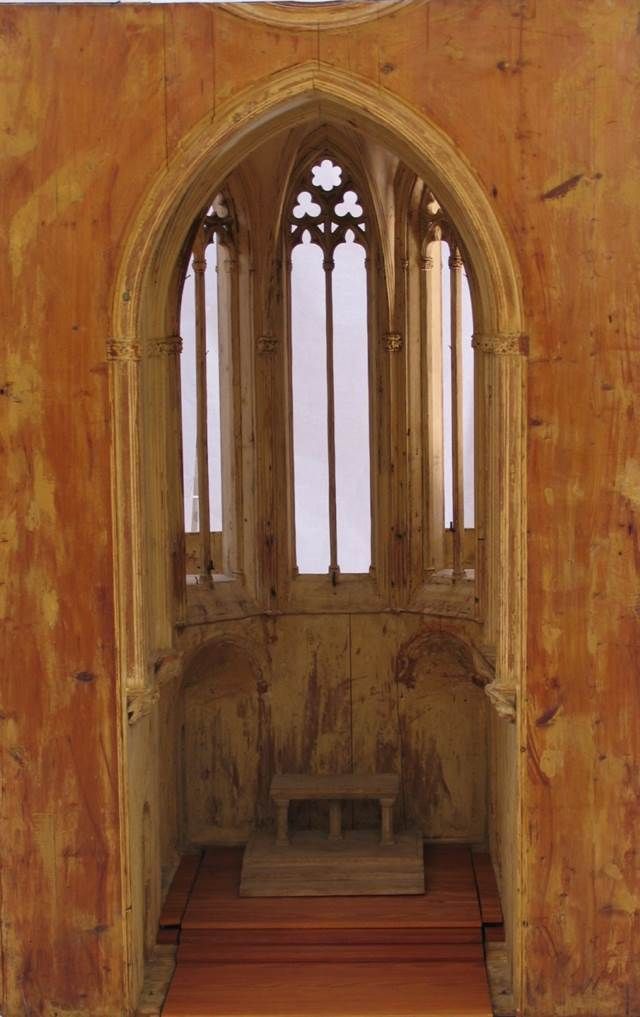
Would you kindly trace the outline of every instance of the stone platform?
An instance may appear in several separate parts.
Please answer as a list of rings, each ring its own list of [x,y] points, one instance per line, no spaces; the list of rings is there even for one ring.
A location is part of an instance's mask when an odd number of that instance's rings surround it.
[[[425,886],[422,836],[416,832],[396,833],[392,844],[381,844],[379,832],[369,830],[347,831],[338,839],[329,838],[325,833],[307,830],[291,834],[287,844],[279,844],[274,834],[256,833],[245,848],[239,893],[241,897],[265,897],[424,894]]]

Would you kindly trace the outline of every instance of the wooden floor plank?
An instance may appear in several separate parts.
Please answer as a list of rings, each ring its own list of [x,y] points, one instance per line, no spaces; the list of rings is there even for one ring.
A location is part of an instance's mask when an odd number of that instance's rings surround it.
[[[471,852],[464,846],[429,847],[424,854],[427,890],[423,896],[292,898],[239,898],[242,848],[219,848],[207,850],[198,869],[180,929],[176,970],[163,1011],[163,1017],[458,1017],[492,1017],[483,957],[482,919]],[[180,907],[174,902],[172,911],[165,905],[163,916],[174,920]],[[481,862],[479,869],[491,903],[491,887]],[[183,869],[182,886],[188,880]]]
[[[172,881],[161,911],[159,922],[160,928],[179,927],[189,900],[198,872],[202,859],[202,854],[187,854],[182,857]]]
[[[206,939],[182,938],[178,949],[177,960],[179,964],[210,963],[280,964],[321,963],[363,963],[449,961],[482,962],[485,958],[482,943],[407,943],[319,944],[281,943],[277,944],[235,943],[222,943],[214,946]]]
[[[480,926],[480,913],[469,849],[464,846],[428,847],[425,857],[427,891],[425,895],[384,897],[332,898],[239,898],[237,892],[243,849],[227,849],[218,866],[215,851],[208,852],[200,869],[182,924],[183,929],[213,928],[226,929],[288,928],[293,929],[326,928],[474,928]]]
[[[497,883],[491,858],[488,853],[474,852],[472,858],[480,906],[483,925],[502,925],[503,917]]]
[[[444,944],[477,945],[483,943],[482,928],[478,927],[420,928],[319,928],[309,928],[293,930],[289,928],[245,929],[182,929],[180,937],[181,944],[192,944],[199,949],[210,949],[215,961],[215,951],[222,945],[241,947],[249,942],[258,945],[286,945],[294,942],[300,945],[349,946],[368,945],[403,944],[407,946]]]
[[[247,978],[247,966],[242,964],[179,964],[163,1010],[163,1017],[492,1017],[484,966],[479,962],[457,962],[424,964],[387,962],[383,964],[298,964],[294,973],[288,964],[253,964]]]

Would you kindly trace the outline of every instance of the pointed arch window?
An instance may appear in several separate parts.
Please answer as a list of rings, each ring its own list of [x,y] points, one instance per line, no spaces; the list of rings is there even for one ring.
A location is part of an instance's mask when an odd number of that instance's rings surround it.
[[[368,299],[368,222],[358,189],[343,166],[327,155],[314,162],[298,179],[286,221],[289,274],[293,457],[295,524],[295,557],[299,573],[328,573],[335,585],[341,573],[367,573],[371,566],[371,518]]]
[[[224,537],[230,528],[230,485],[227,481],[231,416],[229,384],[223,384],[223,376],[230,371],[232,337],[234,329],[234,232],[230,201],[224,194],[217,194],[197,230],[184,283],[181,306],[181,334],[183,342],[181,361],[181,389],[184,519],[187,544],[187,573],[199,582],[209,582],[213,577],[230,572],[230,550]]]
[[[428,573],[450,570],[454,579],[463,579],[466,574],[475,524],[475,373],[472,343],[473,329],[471,297],[462,244],[452,223],[439,203],[430,192],[425,191],[422,213],[422,276],[425,289],[423,302],[426,312],[424,323],[429,382],[427,394],[427,433],[425,437],[430,534],[425,565]]]

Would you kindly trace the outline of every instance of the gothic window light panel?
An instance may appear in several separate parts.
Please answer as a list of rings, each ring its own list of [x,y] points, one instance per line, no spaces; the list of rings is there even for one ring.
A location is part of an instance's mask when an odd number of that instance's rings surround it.
[[[181,394],[184,518],[187,540],[187,574],[204,583],[222,571],[223,491],[223,442],[221,405],[222,401],[220,369],[222,336],[221,324],[227,310],[220,306],[219,263],[232,238],[232,219],[228,200],[221,194],[217,194],[197,230],[183,289],[181,308],[181,332],[183,343],[181,362]]]
[[[290,265],[294,489],[297,570],[302,574],[329,574],[335,583],[341,573],[368,573],[371,563],[371,522],[369,408],[369,357],[367,293],[367,221],[357,188],[345,170],[327,155],[315,161],[299,179],[287,224]]]

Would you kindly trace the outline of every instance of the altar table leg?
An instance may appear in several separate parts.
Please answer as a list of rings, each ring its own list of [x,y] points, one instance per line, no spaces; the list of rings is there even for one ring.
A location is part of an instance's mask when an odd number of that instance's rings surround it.
[[[284,846],[289,845],[288,828],[288,816],[289,800],[276,802],[277,812],[277,832],[276,841],[277,845]]]
[[[381,845],[390,845],[394,843],[393,828],[393,813],[394,799],[380,799],[381,811]]]
[[[330,811],[329,839],[333,841],[342,840],[341,815],[342,813],[340,801],[330,801],[329,807]]]

